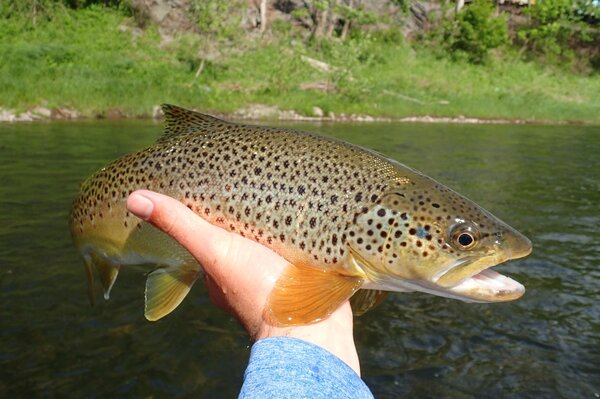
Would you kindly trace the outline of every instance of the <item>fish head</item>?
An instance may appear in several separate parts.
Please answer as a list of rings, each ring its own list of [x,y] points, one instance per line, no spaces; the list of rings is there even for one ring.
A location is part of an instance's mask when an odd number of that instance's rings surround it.
[[[429,178],[415,173],[411,178],[405,178],[404,183],[385,193],[369,207],[363,209],[350,233],[350,252],[356,267],[362,270],[370,283],[364,288],[372,288],[403,291],[421,291],[471,302],[497,302],[518,299],[525,291],[523,285],[490,269],[494,266],[506,261],[523,257],[531,252],[532,246],[529,239],[470,200]]]

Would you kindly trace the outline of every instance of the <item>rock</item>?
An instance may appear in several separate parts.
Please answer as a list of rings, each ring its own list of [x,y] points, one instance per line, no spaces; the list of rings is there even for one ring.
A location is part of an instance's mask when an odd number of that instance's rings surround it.
[[[339,70],[339,68],[331,66],[330,64],[304,55],[301,55],[300,57],[302,61],[306,62],[308,65],[317,70],[321,72],[329,73],[330,72],[335,72]]]
[[[139,11],[142,15],[147,17],[158,25],[162,41],[166,44],[172,41],[173,37],[177,32],[186,31],[193,31],[196,29],[195,25],[188,17],[188,12],[190,5],[188,0],[130,0],[131,7]]]
[[[18,114],[14,111],[6,109],[0,108],[0,122],[30,122],[35,120],[40,118],[35,116],[31,112],[27,112]]]
[[[59,120],[72,119],[76,119],[80,117],[80,113],[75,110],[70,109],[66,108],[55,108],[57,109],[52,109],[51,112],[50,118],[52,119]]]
[[[51,110],[48,108],[40,106],[37,106],[30,111],[31,113],[40,117],[45,118],[47,119],[51,117]]]
[[[325,81],[318,81],[316,82],[307,82],[300,84],[299,89],[302,90],[314,90],[326,92],[331,92],[337,90],[336,85]]]
[[[126,117],[124,113],[121,110],[113,108],[106,111],[103,115],[104,118],[112,120],[117,119],[122,119]]]
[[[312,112],[313,116],[321,118],[325,115],[324,114],[323,110],[319,107],[317,106],[313,106],[312,108]]]
[[[263,119],[274,118],[279,117],[280,111],[277,107],[261,104],[252,104],[247,107],[236,111],[234,115],[240,118],[249,119]]]

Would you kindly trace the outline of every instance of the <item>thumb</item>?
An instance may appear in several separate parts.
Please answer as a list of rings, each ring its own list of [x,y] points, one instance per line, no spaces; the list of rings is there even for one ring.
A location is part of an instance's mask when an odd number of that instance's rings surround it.
[[[230,240],[229,233],[224,230],[209,223],[197,215],[186,206],[174,198],[148,190],[138,190],[130,194],[127,200],[127,209],[137,216],[153,225],[176,240],[194,256],[206,268],[210,268],[219,257],[226,252],[226,246]]]

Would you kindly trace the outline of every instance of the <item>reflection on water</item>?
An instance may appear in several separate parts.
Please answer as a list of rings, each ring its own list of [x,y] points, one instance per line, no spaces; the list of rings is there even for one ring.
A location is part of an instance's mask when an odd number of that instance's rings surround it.
[[[463,193],[533,239],[534,253],[527,258],[500,268],[526,285],[528,292],[522,300],[505,304],[471,304],[419,294],[394,294],[378,309],[357,320],[355,332],[365,380],[379,398],[587,398],[600,397],[600,129],[596,127],[468,126],[389,124],[345,125],[300,126],[367,146],[418,169]],[[249,342],[234,320],[210,306],[204,289],[199,283],[176,312],[156,324],[143,319],[144,270],[133,268],[121,273],[110,300],[93,308],[88,307],[83,266],[71,243],[67,227],[67,212],[80,181],[110,160],[151,143],[162,128],[152,122],[124,121],[0,125],[0,397],[234,397],[239,389],[249,350]]]

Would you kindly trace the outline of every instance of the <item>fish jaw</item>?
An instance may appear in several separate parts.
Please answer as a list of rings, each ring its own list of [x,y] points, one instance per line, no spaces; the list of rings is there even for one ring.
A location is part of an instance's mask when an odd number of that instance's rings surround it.
[[[459,284],[455,286],[448,288],[447,291],[463,301],[472,302],[503,302],[516,300],[523,296],[525,292],[525,287],[518,282],[491,269],[486,269],[473,276],[466,279]]]

